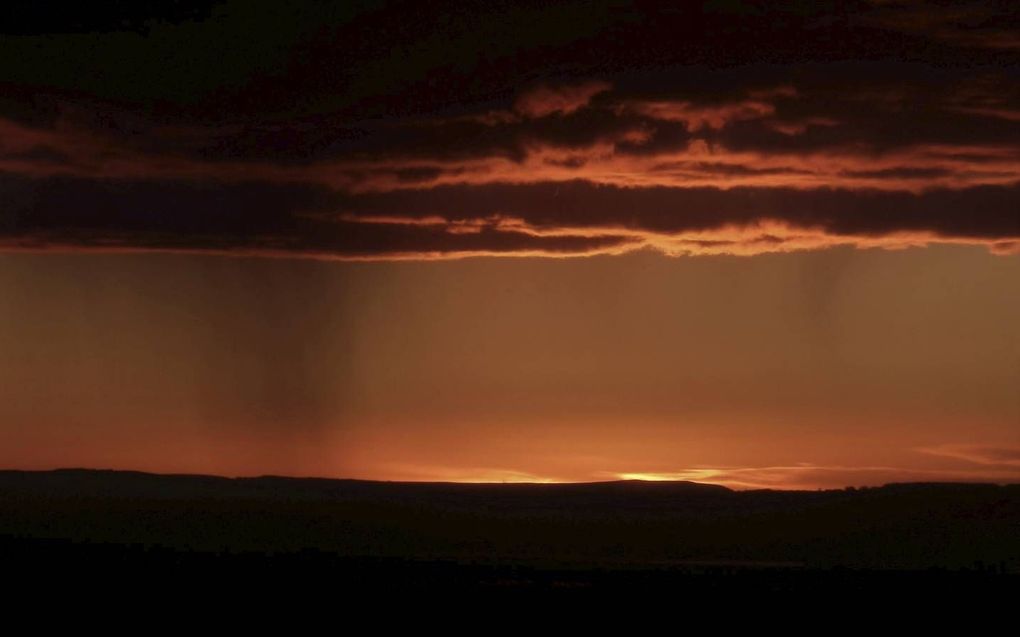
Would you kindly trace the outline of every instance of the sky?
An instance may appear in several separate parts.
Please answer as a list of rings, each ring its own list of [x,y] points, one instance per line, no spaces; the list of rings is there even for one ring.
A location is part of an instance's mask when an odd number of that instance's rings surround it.
[[[903,481],[1020,482],[1020,40],[1020,18],[1009,2],[868,2],[542,3],[282,2],[113,2],[57,12],[46,2],[10,3],[0,26],[0,468],[88,467],[238,475],[274,474],[396,480],[512,481],[693,480],[743,488],[835,488]]]

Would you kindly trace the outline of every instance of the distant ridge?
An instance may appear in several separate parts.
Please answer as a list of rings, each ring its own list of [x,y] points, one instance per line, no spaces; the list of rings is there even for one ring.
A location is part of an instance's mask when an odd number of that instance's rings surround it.
[[[323,554],[361,560],[382,558],[434,563],[491,563],[559,568],[558,563],[591,570],[636,566],[653,569],[665,564],[733,566],[795,564],[810,568],[930,569],[941,568],[1020,573],[1020,485],[949,483],[905,483],[869,488],[816,491],[734,491],[722,486],[683,482],[622,481],[548,484],[490,484],[391,482],[270,476],[235,478],[201,475],[171,475],[109,470],[67,469],[51,471],[0,471],[0,541],[11,559],[29,549],[24,542],[59,541],[116,549],[121,556],[144,554],[148,547],[210,557],[241,552],[256,556]],[[82,550],[79,558],[104,563],[106,549]],[[29,569],[50,550],[41,548],[25,564]]]
[[[256,476],[225,476],[214,474],[164,472],[154,472],[138,470],[76,467],[66,467],[45,470],[0,469],[0,479],[13,476],[135,477],[144,478],[178,478],[233,482],[268,481],[319,483],[393,484],[410,485],[444,485],[529,486],[555,488],[571,486],[614,486],[635,485],[655,487],[655,485],[687,485],[694,488],[708,488],[716,490],[733,491],[723,485],[685,480],[653,480],[629,479],[568,482],[475,482],[428,480],[405,481],[393,480],[377,480],[354,478],[338,478],[315,476],[288,476],[273,474],[264,474]],[[909,487],[996,486],[1006,486],[993,483],[962,481],[910,481],[889,483],[873,487],[848,487],[831,489],[805,489],[785,491],[839,491],[856,488],[869,489],[899,486]],[[755,490],[775,490],[771,489],[750,489]]]
[[[1008,488],[1009,485],[967,482],[914,482],[892,483],[877,487],[851,487],[823,490],[782,490],[758,489],[735,491],[726,486],[688,481],[646,481],[637,479],[565,483],[410,481],[387,481],[339,478],[277,476],[231,477],[203,474],[156,473],[130,470],[75,468],[62,468],[50,470],[0,470],[0,491],[22,491],[55,495],[155,497],[270,497],[274,495],[292,498],[332,498],[362,495],[446,493],[467,495],[481,493],[495,496],[500,494],[569,495],[663,496],[668,495],[732,497],[738,494],[770,493],[779,494],[815,494],[883,490],[889,492],[962,490]]]
[[[73,495],[95,497],[138,497],[169,498],[192,497],[278,497],[308,499],[344,499],[361,496],[404,494],[408,496],[444,493],[451,495],[497,494],[520,495],[525,493],[567,496],[647,494],[707,495],[724,496],[735,492],[725,486],[682,481],[647,481],[633,480],[568,483],[475,483],[453,482],[408,482],[265,475],[254,477],[228,477],[200,474],[164,474],[124,470],[64,468],[44,471],[0,470],[0,491],[18,491],[54,495]]]

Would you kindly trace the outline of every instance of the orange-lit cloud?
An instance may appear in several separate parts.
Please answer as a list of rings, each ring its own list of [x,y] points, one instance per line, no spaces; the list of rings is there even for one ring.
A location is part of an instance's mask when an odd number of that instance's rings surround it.
[[[528,91],[519,96],[514,106],[515,111],[527,117],[534,118],[546,117],[553,114],[568,115],[586,106],[594,96],[607,91],[612,87],[609,83],[602,81],[591,81],[582,83],[557,86],[541,86]]]
[[[593,255],[650,248],[670,256],[727,255],[753,256],[757,254],[822,249],[840,246],[863,248],[901,249],[939,244],[979,245],[987,247],[992,253],[1005,255],[1014,254],[1020,247],[1020,239],[990,241],[982,238],[942,236],[934,232],[918,232],[902,231],[873,236],[865,234],[832,234],[821,228],[799,227],[777,220],[764,219],[747,225],[725,225],[712,229],[671,232],[659,232],[618,227],[536,227],[522,219],[495,215],[486,218],[447,220],[437,217],[415,218],[341,216],[343,220],[370,224],[419,226],[441,228],[452,234],[476,234],[487,228],[499,232],[517,232],[536,237],[561,237],[618,238],[620,245],[609,250],[597,248],[587,252]]]
[[[240,182],[258,179],[278,183],[311,184],[349,192],[385,191],[453,185],[520,184],[581,180],[595,184],[628,187],[783,187],[804,189],[847,188],[918,192],[936,188],[964,188],[982,185],[1011,185],[1020,182],[1020,146],[1002,142],[982,144],[920,142],[882,151],[856,143],[795,150],[733,149],[722,140],[693,136],[674,146],[649,152],[633,152],[654,141],[654,124],[635,122],[581,144],[563,145],[522,129],[511,155],[497,149],[487,156],[452,158],[402,155],[399,149],[390,149],[388,157],[348,159],[328,158],[312,163],[291,164],[254,160],[205,162],[180,152],[158,152],[137,148],[111,137],[75,127],[40,129],[0,120],[0,170],[38,178],[68,176],[96,179],[208,180]],[[723,127],[746,108],[739,103],[683,116],[693,129]],[[836,120],[816,117],[799,120],[768,120],[762,125],[784,138],[801,134],[810,127],[839,128]],[[750,118],[758,110],[744,112]]]
[[[631,111],[654,120],[681,122],[685,123],[690,131],[695,132],[706,128],[720,129],[734,122],[760,119],[773,115],[777,108],[767,99],[774,96],[795,97],[796,91],[790,87],[782,87],[773,91],[759,91],[756,96],[733,102],[718,104],[696,104],[686,100],[674,101],[663,100],[635,101],[624,102],[617,107],[618,111],[623,112]]]
[[[193,252],[354,260],[458,258],[468,256],[575,256],[619,253],[648,248],[671,256],[725,254],[742,255],[824,249],[836,246],[895,249],[940,244],[983,245],[995,254],[1014,254],[1020,244],[1020,220],[1013,213],[1019,188],[998,186],[906,192],[779,188],[684,188],[596,186],[585,181],[441,186],[379,193],[342,193],[323,186],[292,184],[133,180],[112,182],[72,178],[49,178],[41,190],[37,178],[0,176],[8,195],[7,221],[0,229],[0,246],[9,250],[61,250]]]
[[[752,254],[844,246],[897,248],[942,243],[979,244],[998,254],[1017,253],[1020,237],[1015,211],[1020,205],[1020,84],[1016,82],[1015,27],[997,22],[998,4],[981,2],[958,8],[875,2],[853,16],[775,9],[783,19],[763,30],[762,16],[710,6],[634,7],[612,17],[582,4],[473,15],[447,39],[406,34],[384,59],[372,52],[391,37],[392,9],[373,9],[310,41],[279,42],[251,60],[278,60],[274,73],[245,58],[220,68],[204,89],[193,75],[142,78],[132,56],[115,54],[120,39],[98,35],[90,46],[58,36],[63,48],[35,35],[2,43],[10,73],[0,114],[0,186],[8,204],[0,213],[0,245],[6,249],[151,250],[346,259],[454,258],[475,255],[590,255],[650,248],[669,254]],[[548,12],[569,28],[535,31]],[[101,60],[101,73],[68,74],[67,70]],[[210,37],[203,29],[191,34],[208,45],[233,40]],[[181,25],[161,35],[167,43],[193,27]],[[483,57],[471,43],[480,36],[489,44]],[[215,28],[245,28],[226,17]],[[201,58],[202,47],[173,47]],[[139,61],[156,53],[138,49]]]

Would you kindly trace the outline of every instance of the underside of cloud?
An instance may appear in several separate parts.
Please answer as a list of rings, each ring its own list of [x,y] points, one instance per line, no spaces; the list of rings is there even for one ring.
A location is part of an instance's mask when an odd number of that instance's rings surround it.
[[[270,32],[245,57],[222,49],[221,40],[251,28],[244,5],[230,2],[219,21],[147,21],[147,35],[110,31],[13,34],[0,42],[0,250],[153,250],[342,259],[432,259],[479,255],[578,256],[652,248],[671,255],[739,254],[818,249],[837,245],[894,248],[944,243],[981,245],[998,254],[1020,253],[1020,34],[1006,4],[990,2],[968,4],[964,30],[956,13],[905,3],[861,3],[850,11],[777,5],[771,13],[666,5],[626,9],[595,3],[480,10],[446,22],[398,4],[355,10],[325,30],[299,22]],[[534,29],[556,18],[563,30]],[[181,68],[160,62],[173,52]]]

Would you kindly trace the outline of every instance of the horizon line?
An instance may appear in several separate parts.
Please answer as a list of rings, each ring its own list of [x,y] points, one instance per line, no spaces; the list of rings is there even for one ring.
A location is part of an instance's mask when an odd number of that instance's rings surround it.
[[[45,474],[79,472],[115,474],[130,474],[161,477],[179,477],[212,478],[223,480],[246,480],[269,479],[371,483],[382,484],[437,485],[518,486],[545,487],[626,484],[648,484],[675,485],[682,484],[723,489],[732,493],[762,491],[797,492],[843,491],[877,489],[901,485],[989,486],[1000,487],[1020,486],[1020,482],[1005,482],[962,480],[899,481],[873,485],[846,485],[842,487],[792,488],[758,487],[735,488],[724,484],[680,479],[671,480],[630,478],[578,481],[557,480],[535,481],[409,480],[380,479],[307,475],[265,474],[239,474],[235,475],[200,473],[148,471],[144,470],[65,466],[43,469],[0,468],[0,474],[7,473]]]

